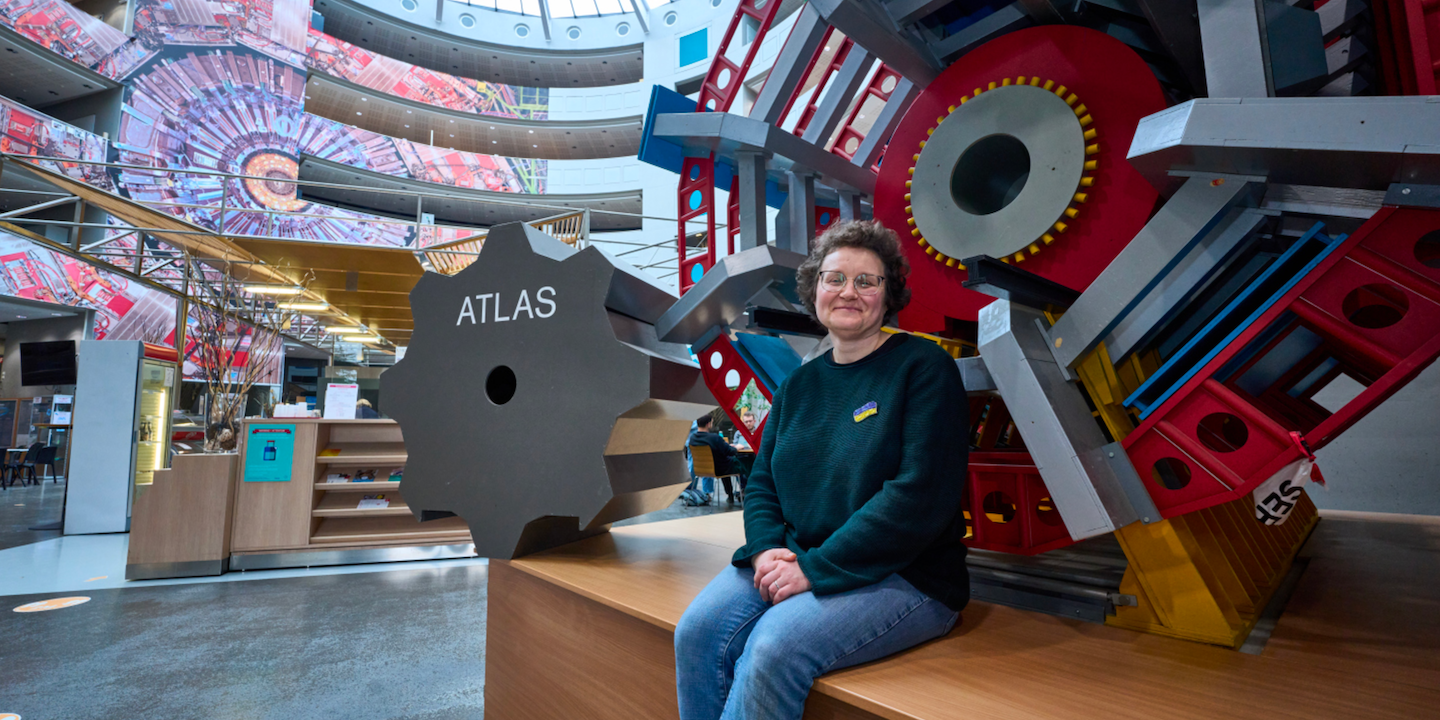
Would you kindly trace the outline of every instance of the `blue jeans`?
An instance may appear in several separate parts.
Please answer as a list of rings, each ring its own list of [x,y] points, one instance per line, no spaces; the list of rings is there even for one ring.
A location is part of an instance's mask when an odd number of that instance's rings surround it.
[[[897,575],[867,587],[819,598],[809,591],[772,605],[763,601],[753,585],[753,569],[727,567],[697,596],[680,620],[675,633],[678,701],[681,720],[725,720],[800,719],[814,679],[827,672],[875,660],[949,633],[960,615],[925,595]]]

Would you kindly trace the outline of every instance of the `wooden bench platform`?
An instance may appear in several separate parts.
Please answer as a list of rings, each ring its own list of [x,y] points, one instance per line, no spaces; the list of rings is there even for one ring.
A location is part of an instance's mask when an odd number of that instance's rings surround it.
[[[1440,517],[1326,513],[1304,552],[1311,561],[1263,653],[1257,655],[974,602],[949,636],[877,662],[825,675],[817,681],[807,705],[806,720],[987,718],[1434,718],[1440,707]],[[628,527],[523,559],[490,563],[486,699],[487,717],[497,720],[577,718],[676,718],[672,630],[689,602],[728,560],[744,536],[739,512]]]

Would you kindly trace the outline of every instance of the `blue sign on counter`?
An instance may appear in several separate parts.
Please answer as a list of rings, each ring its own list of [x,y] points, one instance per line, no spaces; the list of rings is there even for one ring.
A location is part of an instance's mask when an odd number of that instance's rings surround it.
[[[290,425],[251,424],[248,429],[243,480],[247,482],[287,482],[291,480],[291,474],[296,426]]]

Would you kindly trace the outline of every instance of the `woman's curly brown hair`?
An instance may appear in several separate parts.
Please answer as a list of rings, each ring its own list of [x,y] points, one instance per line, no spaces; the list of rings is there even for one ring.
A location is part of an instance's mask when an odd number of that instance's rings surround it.
[[[848,247],[869,250],[882,260],[886,306],[885,317],[887,322],[893,321],[895,315],[907,306],[912,295],[905,282],[911,267],[903,254],[897,235],[877,220],[841,222],[834,224],[817,238],[809,255],[797,270],[798,291],[807,311],[818,320],[815,303],[819,272],[826,256],[839,249]]]

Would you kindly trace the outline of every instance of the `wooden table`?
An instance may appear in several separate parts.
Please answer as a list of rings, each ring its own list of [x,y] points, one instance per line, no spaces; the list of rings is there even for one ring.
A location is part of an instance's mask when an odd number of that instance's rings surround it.
[[[1413,718],[1430,716],[1440,704],[1440,612],[1440,518],[1326,513],[1305,551],[1311,563],[1261,656],[1226,649],[974,602],[951,635],[881,661],[833,673],[818,679],[805,712],[809,719],[1072,718]],[[676,718],[672,630],[688,603],[727,562],[744,535],[739,512],[628,527],[520,560],[490,563],[486,712],[502,718]]]

